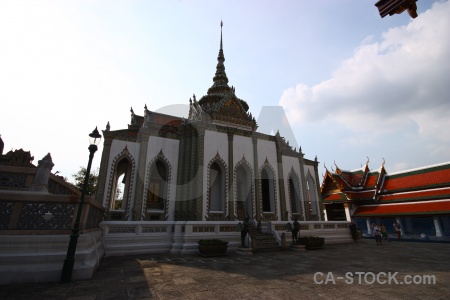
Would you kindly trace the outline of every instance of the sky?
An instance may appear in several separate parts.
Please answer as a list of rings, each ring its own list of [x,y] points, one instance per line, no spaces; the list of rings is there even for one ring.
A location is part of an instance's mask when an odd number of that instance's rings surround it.
[[[88,135],[96,126],[103,131],[109,121],[112,130],[125,129],[130,121],[130,106],[137,115],[143,115],[145,104],[149,110],[185,116],[190,96],[201,98],[212,84],[220,42],[220,21],[223,20],[223,44],[227,76],[238,97],[246,101],[262,132],[273,133],[279,130],[293,146],[300,146],[307,159],[317,158],[320,163],[319,176],[336,165],[345,170],[360,168],[369,159],[369,168],[378,169],[384,161],[388,173],[450,161],[450,2],[441,0],[417,2],[419,16],[413,19],[406,13],[381,18],[373,0],[342,0],[220,1],[216,0],[194,1],[6,1],[0,1],[0,133],[5,145],[4,153],[21,148],[33,154],[35,166],[49,152],[55,165],[52,171],[69,178],[88,162]],[[102,145],[93,160],[93,169],[100,165]]]

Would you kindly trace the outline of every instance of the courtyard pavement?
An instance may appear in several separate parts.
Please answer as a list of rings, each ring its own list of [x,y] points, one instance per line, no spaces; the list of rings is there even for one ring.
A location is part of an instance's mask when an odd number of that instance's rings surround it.
[[[381,245],[376,245],[374,240],[366,239],[358,243],[325,245],[324,249],[298,252],[292,251],[266,252],[247,256],[232,253],[222,257],[206,258],[195,255],[152,254],[105,258],[91,280],[68,283],[26,284],[17,284],[0,286],[0,299],[450,299],[450,243],[430,243],[395,241],[385,242]]]

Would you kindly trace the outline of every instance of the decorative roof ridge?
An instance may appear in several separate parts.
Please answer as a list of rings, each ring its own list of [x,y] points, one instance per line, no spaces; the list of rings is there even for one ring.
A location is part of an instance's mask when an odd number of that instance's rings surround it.
[[[398,195],[409,194],[421,192],[438,191],[443,190],[450,189],[450,187],[446,186],[443,187],[431,188],[430,188],[415,190],[410,191],[390,192],[383,194],[383,196]]]
[[[450,169],[450,161],[446,162],[441,163],[415,168],[409,169],[407,170],[399,171],[391,173],[386,173],[386,176],[390,176],[404,174],[412,172],[414,172],[429,169],[440,167],[447,165]]]

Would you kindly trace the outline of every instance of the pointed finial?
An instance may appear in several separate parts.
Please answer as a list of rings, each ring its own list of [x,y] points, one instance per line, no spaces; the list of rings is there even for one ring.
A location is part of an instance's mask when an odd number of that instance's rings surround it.
[[[147,105],[145,103],[144,109],[147,110],[148,110],[147,107]]]
[[[367,157],[367,159],[366,166],[369,162],[369,157]]]
[[[383,158],[382,157],[383,161],[382,165],[384,168],[385,163],[385,159]]]
[[[106,127],[106,131],[110,131],[110,123],[108,120]]]
[[[131,107],[130,111],[134,116],[134,112],[132,107]]]
[[[220,46],[220,50],[223,50],[222,39],[222,31],[223,23],[222,19],[220,24],[221,28],[221,33]]]

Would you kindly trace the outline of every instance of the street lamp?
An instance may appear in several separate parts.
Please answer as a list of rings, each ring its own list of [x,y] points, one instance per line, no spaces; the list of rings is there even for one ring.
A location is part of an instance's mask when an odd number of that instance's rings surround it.
[[[101,140],[101,136],[98,131],[96,126],[93,132],[89,134],[90,146],[88,147],[90,154],[83,187],[75,223],[74,223],[67,252],[67,255],[65,259],[61,276],[61,282],[70,282],[71,280],[75,258],[75,254],[76,250],[77,242],[79,235],[78,233],[80,229],[80,221],[82,213],[84,201],[89,179],[91,166],[93,157],[98,148],[97,146]]]

